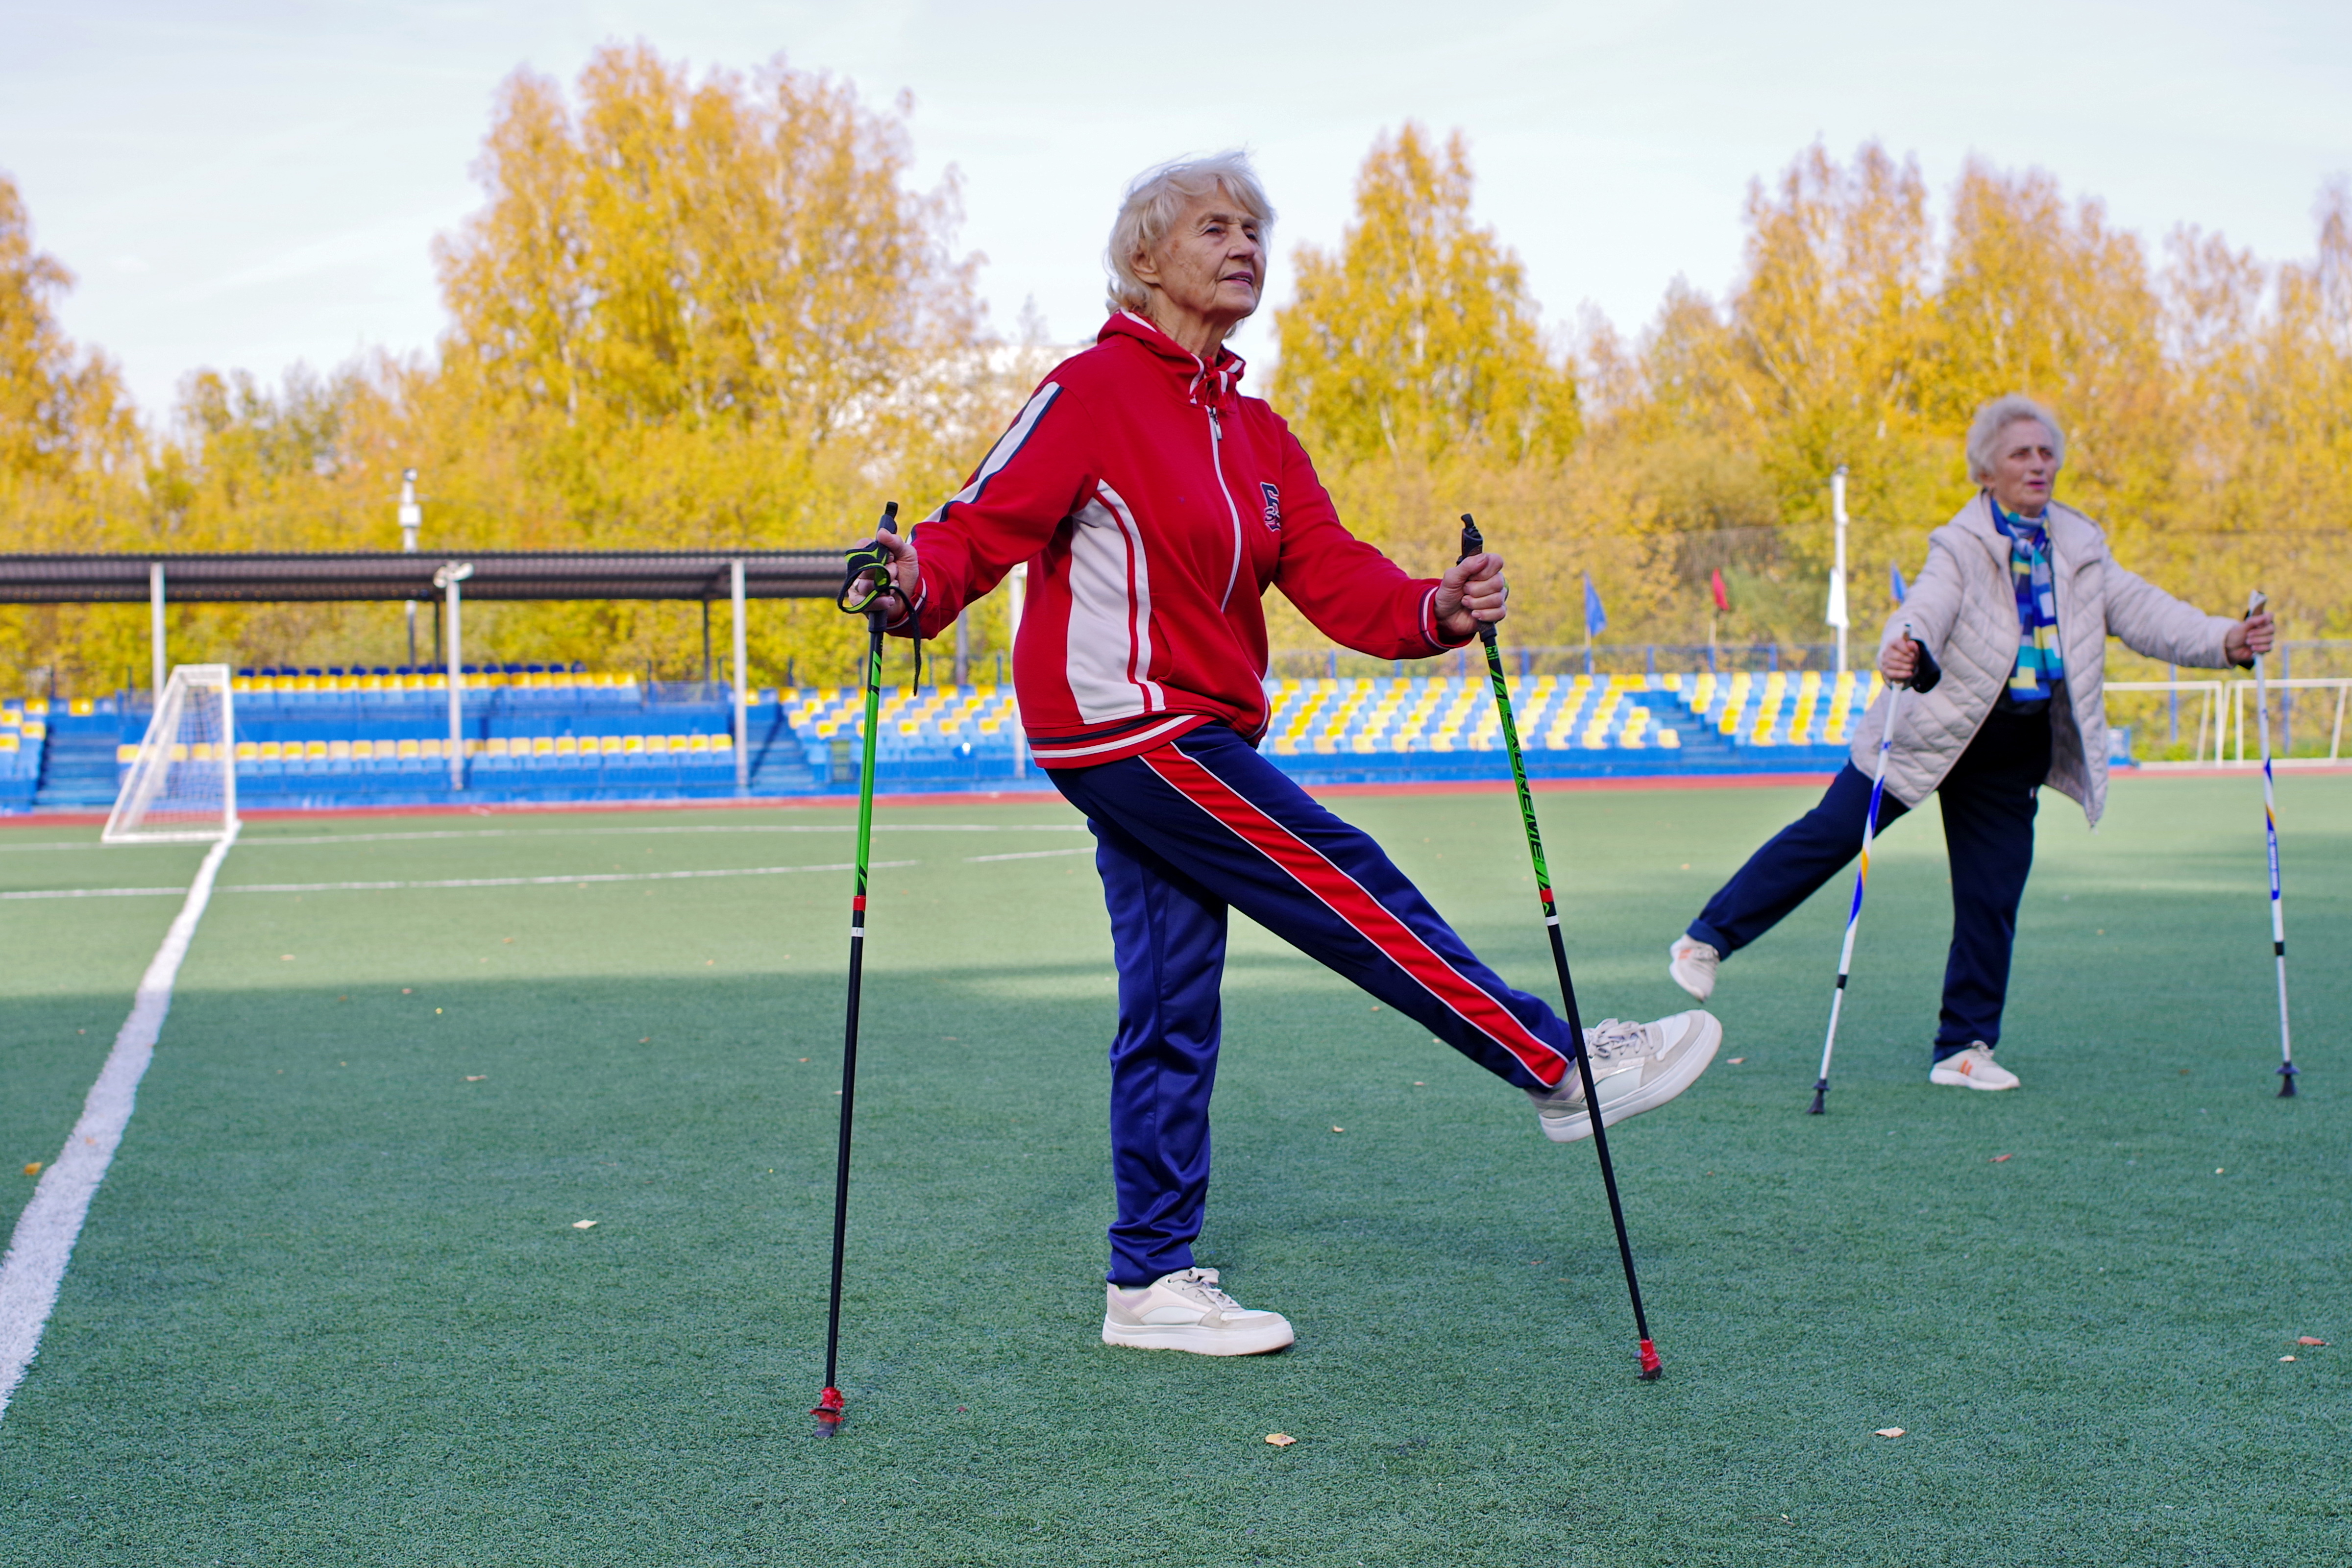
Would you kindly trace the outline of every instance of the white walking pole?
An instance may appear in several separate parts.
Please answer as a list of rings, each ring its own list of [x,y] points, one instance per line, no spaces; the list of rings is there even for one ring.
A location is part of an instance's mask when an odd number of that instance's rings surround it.
[[[2273,762],[2267,721],[2266,672],[2263,655],[2254,655],[2257,692],[2257,714],[2263,776],[2270,899],[2278,991],[2282,1064],[2277,1070],[2282,1079],[2281,1098],[2295,1097],[2297,1070],[2293,1061],[2284,931],[2282,884],[2275,813]],[[2248,605],[2249,617],[2264,607],[2267,598],[2259,589],[2251,594]]]
[[[1833,1051],[1868,876],[1871,851],[1884,789],[1885,775],[1903,697],[1909,684],[1895,683],[1878,749],[1869,805],[1864,827],[1859,864],[1848,921],[1845,928],[1821,1066],[1810,1114],[1823,1114]],[[1910,626],[1905,626],[1906,640],[1912,640]]]

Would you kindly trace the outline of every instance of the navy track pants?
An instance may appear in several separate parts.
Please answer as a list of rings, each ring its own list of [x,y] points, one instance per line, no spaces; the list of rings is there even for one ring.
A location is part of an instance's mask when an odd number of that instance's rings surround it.
[[[1111,1132],[1118,1216],[1110,1230],[1110,1282],[1131,1289],[1192,1265],[1192,1245],[1202,1228],[1211,1165],[1209,1107],[1217,1060],[1228,909],[1237,909],[1508,1082],[1524,1089],[1557,1085],[1576,1048],[1569,1026],[1539,1000],[1509,987],[1482,964],[1369,836],[1330,814],[1227,726],[1209,723],[1147,753],[1089,768],[1051,770],[1055,784],[1087,817],[1096,837],[1118,973],[1118,1021],[1111,1049]]]
[[[2051,721],[2046,713],[2018,714],[1995,709],[1937,790],[1950,863],[1954,923],[1933,1055],[1937,1060],[1979,1041],[1996,1047],[2000,1040],[2019,908],[2032,866],[2039,790],[2052,762]],[[1755,942],[1856,857],[1872,782],[1849,762],[1813,809],[1766,843],[1712,898],[1687,934],[1727,955]],[[1882,831],[1907,812],[1890,792],[1882,797],[1878,826]]]

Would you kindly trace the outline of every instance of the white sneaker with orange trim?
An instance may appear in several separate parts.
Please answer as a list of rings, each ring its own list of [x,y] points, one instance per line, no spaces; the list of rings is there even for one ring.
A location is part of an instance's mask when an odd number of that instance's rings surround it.
[[[2021,1079],[1994,1061],[1991,1048],[1979,1041],[1963,1051],[1948,1056],[1933,1065],[1928,1080],[1934,1085],[1963,1087],[1983,1090],[2004,1090],[2018,1087]]]
[[[1695,999],[1703,1002],[1708,1000],[1717,984],[1721,955],[1715,948],[1686,934],[1676,939],[1670,946],[1669,977]]]

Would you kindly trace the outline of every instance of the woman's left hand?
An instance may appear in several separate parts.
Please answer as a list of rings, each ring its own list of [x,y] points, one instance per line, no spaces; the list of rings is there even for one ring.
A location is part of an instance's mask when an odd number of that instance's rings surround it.
[[[2269,612],[2265,609],[2256,612],[2231,628],[2225,637],[2224,654],[2233,665],[2251,668],[2256,655],[2269,655],[2274,645],[2274,624]]]
[[[1508,593],[1502,557],[1489,552],[1468,556],[1446,571],[1436,591],[1432,612],[1438,626],[1452,637],[1464,640],[1475,636],[1480,623],[1496,623],[1505,618]]]

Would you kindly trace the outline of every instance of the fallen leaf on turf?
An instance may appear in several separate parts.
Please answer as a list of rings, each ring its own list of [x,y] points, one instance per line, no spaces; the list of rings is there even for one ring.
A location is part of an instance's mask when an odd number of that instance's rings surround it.
[[[437,1006],[435,1010],[436,1015],[442,1015],[443,1009]]]
[[[1880,1437],[1888,1439],[1898,1438],[1906,1435],[1906,1429],[1898,1427],[1890,1427],[1875,1430],[1873,1435]]]
[[[1280,1447],[1293,1445],[1298,1440],[1285,1433],[1276,1433],[1268,1436],[1265,1440],[1268,1445]]]
[[[1727,1058],[1730,1065],[1743,1065],[1746,1058],[1744,1057],[1737,1058]]]
[[[2296,1356],[2291,1354],[2280,1356],[2279,1361],[2283,1363],[2293,1363],[2298,1360]]]
[[[27,1163],[23,1169],[23,1173],[27,1176],[37,1176],[43,1168],[43,1163],[39,1162]]]
[[[2225,1173],[2224,1168],[2217,1167],[2214,1173],[2218,1175]]]
[[[2011,1154],[2005,1153],[1991,1157],[1990,1163],[2002,1163],[2013,1158]]]
[[[285,954],[281,956],[281,961],[286,962],[290,962],[294,960],[295,955],[289,954]]]
[[[1335,1125],[1330,1129],[1333,1133],[1340,1133],[1344,1132],[1344,1128]]]
[[[596,1226],[599,1222],[593,1219],[585,1219],[572,1223],[572,1228],[583,1230]]]
[[[649,1037],[640,1038],[639,1044],[645,1044],[649,1043]]]
[[[484,1081],[487,1075],[467,1075],[463,1081],[471,1082]]]
[[[2327,1345],[2328,1342],[2311,1336],[2300,1336],[2296,1342],[2299,1345],[2317,1347],[2324,1347]]]

